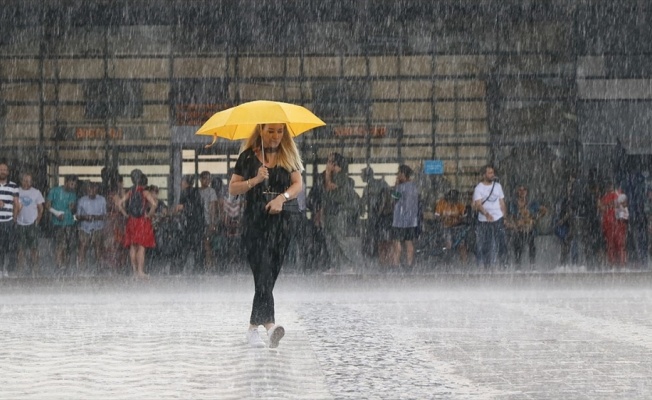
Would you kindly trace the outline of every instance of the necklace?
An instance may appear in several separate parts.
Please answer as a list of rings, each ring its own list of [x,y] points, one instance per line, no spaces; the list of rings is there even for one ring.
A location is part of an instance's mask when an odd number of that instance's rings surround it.
[[[265,153],[277,153],[279,150],[279,148],[277,147],[274,148],[270,147],[265,147],[264,150]]]

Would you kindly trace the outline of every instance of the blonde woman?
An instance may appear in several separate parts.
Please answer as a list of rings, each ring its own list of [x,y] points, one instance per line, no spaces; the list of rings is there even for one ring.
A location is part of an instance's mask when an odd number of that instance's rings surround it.
[[[302,189],[301,172],[303,168],[302,161],[295,144],[284,124],[263,124],[258,126],[252,135],[246,142],[236,164],[229,186],[229,195],[244,195],[246,200],[243,218],[244,229],[242,238],[245,248],[246,256],[254,277],[255,289],[249,328],[247,334],[247,340],[252,347],[264,347],[265,343],[259,335],[258,328],[261,324],[266,328],[270,347],[275,348],[285,333],[284,327],[275,324],[275,310],[273,289],[282,266],[289,242],[289,212],[295,209],[297,196]]]

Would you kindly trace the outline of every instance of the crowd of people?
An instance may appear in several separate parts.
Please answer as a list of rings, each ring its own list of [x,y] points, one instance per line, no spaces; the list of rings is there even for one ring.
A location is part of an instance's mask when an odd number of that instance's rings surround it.
[[[522,269],[525,252],[529,266],[537,265],[537,237],[543,231],[553,234],[559,245],[559,265],[584,265],[588,268],[647,268],[648,262],[652,193],[642,172],[630,173],[618,180],[598,181],[593,170],[585,179],[571,174],[557,201],[547,205],[531,196],[527,183],[518,184],[508,197],[495,176],[495,169],[488,165],[482,169],[480,183],[466,196],[454,189],[448,190],[433,204],[426,204],[414,172],[408,165],[399,165],[393,186],[382,178],[375,178],[373,168],[366,167],[360,172],[365,185],[360,197],[356,191],[346,158],[338,153],[330,153],[324,170],[317,177],[307,196],[304,187],[296,196],[296,211],[289,216],[289,245],[284,257],[303,272],[337,273],[371,265],[383,271],[404,271],[418,264],[425,269],[442,265],[470,266],[480,269],[505,268]],[[42,254],[49,254],[40,240],[45,225],[52,240],[56,274],[129,274],[145,279],[150,272],[170,274],[227,272],[246,262],[243,215],[247,206],[246,195],[229,193],[234,171],[230,171],[228,185],[207,171],[200,173],[198,186],[193,176],[183,176],[179,203],[170,208],[158,196],[159,188],[148,184],[146,175],[139,170],[130,172],[131,185],[127,188],[116,170],[103,168],[101,182],[81,181],[74,175],[66,176],[63,185],[53,188],[45,195],[32,186],[33,176],[27,172],[21,173],[18,185],[9,180],[9,165],[0,161],[0,258],[3,276],[39,276]]]
[[[41,256],[53,253],[54,275],[130,274],[139,278],[147,278],[149,271],[158,270],[163,273],[180,274],[184,272],[189,254],[193,256],[190,268],[196,272],[210,272],[218,266],[219,258],[215,250],[219,241],[217,236],[221,229],[220,218],[229,199],[223,192],[223,182],[206,171],[200,175],[200,187],[194,187],[194,176],[185,176],[182,180],[180,202],[174,207],[169,207],[159,197],[159,187],[148,184],[147,176],[138,169],[131,171],[131,187],[124,187],[122,176],[116,171],[105,167],[102,171],[102,182],[80,181],[76,175],[65,175],[63,185],[52,188],[46,195],[32,186],[32,173],[24,172],[20,174],[19,185],[9,180],[9,165],[0,160],[0,207],[1,277],[16,276],[40,276]],[[52,251],[39,239],[46,236],[52,238]]]
[[[555,206],[554,233],[561,243],[560,260],[562,264],[584,264],[588,268],[624,268],[647,269],[650,250],[649,236],[652,232],[652,224],[648,223],[652,215],[652,189],[648,183],[646,172],[633,169],[613,179],[598,180],[597,170],[591,170],[585,178],[581,178],[574,174],[570,174],[563,194]]]
[[[395,186],[391,187],[382,180],[373,179],[373,170],[367,168],[362,171],[363,180],[368,184],[364,190],[362,205],[367,210],[367,228],[362,239],[363,254],[377,258],[379,264],[389,270],[413,267],[415,262],[415,240],[417,257],[421,257],[425,268],[451,265],[466,266],[480,270],[492,269],[519,270],[525,268],[523,256],[527,250],[529,269],[536,269],[541,260],[537,258],[537,238],[542,232],[554,234],[560,248],[558,260],[548,256],[547,262],[563,267],[574,266],[590,270],[631,269],[647,269],[651,247],[648,238],[652,231],[652,225],[647,223],[652,214],[652,189],[644,172],[633,169],[620,174],[618,178],[597,181],[597,170],[591,170],[584,179],[571,172],[559,191],[559,197],[548,206],[531,195],[527,183],[516,184],[511,195],[506,195],[492,165],[482,167],[480,181],[466,199],[455,189],[446,191],[434,205],[424,204],[419,189],[412,180],[413,170],[402,164],[398,169]]]

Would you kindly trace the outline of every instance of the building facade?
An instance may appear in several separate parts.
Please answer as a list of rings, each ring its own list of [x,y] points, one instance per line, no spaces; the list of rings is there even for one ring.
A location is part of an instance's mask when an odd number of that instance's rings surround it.
[[[313,175],[320,171],[328,153],[336,150],[350,159],[355,179],[361,168],[370,164],[391,183],[398,164],[407,163],[420,172],[427,160],[442,160],[444,174],[422,177],[435,197],[446,186],[468,191],[478,179],[478,168],[489,162],[496,164],[507,187],[522,182],[536,183],[539,195],[552,201],[566,171],[596,167],[610,173],[622,154],[648,154],[652,91],[651,6],[645,1],[488,0],[394,1],[382,0],[228,1],[4,1],[0,14],[0,155],[11,160],[16,170],[31,169],[40,176],[39,187],[52,187],[69,171],[97,181],[102,166],[116,167],[125,175],[137,165],[174,201],[180,175],[206,169],[224,177],[236,158],[240,144],[221,141],[207,149],[208,138],[196,138],[193,133],[213,112],[256,98],[284,101],[309,107],[329,125],[299,137],[299,146],[307,165],[306,182],[310,188]]]

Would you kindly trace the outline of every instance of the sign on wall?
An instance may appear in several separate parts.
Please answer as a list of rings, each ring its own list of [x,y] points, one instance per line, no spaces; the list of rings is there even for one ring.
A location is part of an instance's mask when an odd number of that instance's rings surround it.
[[[387,136],[387,128],[384,126],[374,126],[370,127],[362,126],[342,126],[338,127],[334,127],[333,132],[335,137],[364,137],[368,135],[374,138],[379,138]]]
[[[225,103],[221,103],[219,104],[177,104],[175,108],[175,125],[180,126],[201,126],[214,114],[229,108],[233,105]]]
[[[443,175],[444,173],[444,162],[441,160],[426,160],[424,163],[424,173],[428,175]]]

